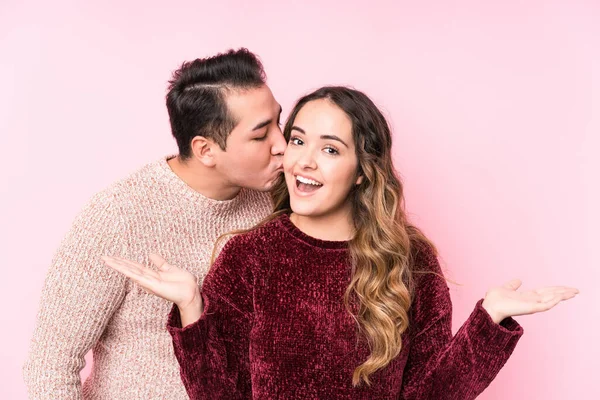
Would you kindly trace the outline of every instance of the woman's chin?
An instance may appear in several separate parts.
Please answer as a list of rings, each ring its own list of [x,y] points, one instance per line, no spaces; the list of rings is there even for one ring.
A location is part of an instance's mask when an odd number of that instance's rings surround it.
[[[302,202],[296,202],[292,200],[290,206],[292,207],[290,207],[293,213],[299,216],[306,217],[312,217],[317,216],[318,212],[315,207],[314,204],[302,204]]]
[[[303,209],[302,207],[296,207],[296,208],[292,206],[291,209],[293,214],[303,217],[308,217],[315,216],[315,213],[310,210]]]

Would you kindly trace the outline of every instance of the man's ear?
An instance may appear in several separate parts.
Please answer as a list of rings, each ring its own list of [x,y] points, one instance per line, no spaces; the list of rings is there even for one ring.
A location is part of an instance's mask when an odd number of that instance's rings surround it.
[[[216,163],[215,157],[218,145],[212,140],[202,136],[195,136],[191,142],[191,151],[195,158],[199,161],[204,165],[208,167],[214,167]]]

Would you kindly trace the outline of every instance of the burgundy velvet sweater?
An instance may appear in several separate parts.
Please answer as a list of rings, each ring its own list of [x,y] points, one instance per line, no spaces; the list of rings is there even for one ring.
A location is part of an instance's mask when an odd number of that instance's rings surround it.
[[[404,335],[401,353],[386,367],[371,375],[372,386],[351,387],[352,371],[368,358],[369,348],[357,335],[357,326],[343,304],[343,294],[350,280],[347,242],[325,241],[308,236],[293,225],[288,216],[282,216],[258,229],[232,238],[226,245],[203,283],[204,313],[198,321],[182,329],[177,307],[173,308],[168,323],[184,384],[191,399],[422,399],[473,399],[487,387],[508,359],[522,333],[522,328],[511,317],[496,325],[478,302],[470,317],[453,338],[451,331],[451,301],[446,281],[436,274],[415,274],[416,291],[410,313],[410,326]],[[414,269],[442,274],[439,264],[431,249],[421,248],[416,255]]]

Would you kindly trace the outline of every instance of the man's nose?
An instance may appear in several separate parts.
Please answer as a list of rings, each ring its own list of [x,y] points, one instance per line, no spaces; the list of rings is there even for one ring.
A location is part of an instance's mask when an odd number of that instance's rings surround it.
[[[287,143],[280,128],[278,127],[276,132],[275,133],[274,137],[274,141],[271,148],[271,152],[273,156],[283,155],[287,146]]]

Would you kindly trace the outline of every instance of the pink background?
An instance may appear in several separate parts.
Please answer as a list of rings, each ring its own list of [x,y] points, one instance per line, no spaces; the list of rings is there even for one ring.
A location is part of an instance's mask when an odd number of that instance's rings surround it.
[[[582,290],[579,297],[546,314],[519,318],[526,331],[514,354],[482,399],[588,399],[599,398],[599,355],[598,246],[600,219],[600,3],[596,1],[423,1],[343,1],[245,2],[189,1],[167,6],[166,2],[130,1],[30,1],[2,0],[0,7],[0,178],[0,235],[2,250],[0,357],[0,399],[24,399],[26,395],[20,372],[33,328],[41,287],[52,255],[80,208],[92,194],[151,160],[175,151],[164,104],[166,81],[180,62],[244,45],[261,56],[267,70],[270,85],[287,115],[295,99],[309,90],[328,83],[350,84],[367,92],[384,109],[394,127],[396,164],[405,179],[409,210],[419,224],[439,246],[449,277],[463,284],[452,288],[457,329],[487,288],[514,277],[523,278],[525,287],[560,284],[574,285]]]

